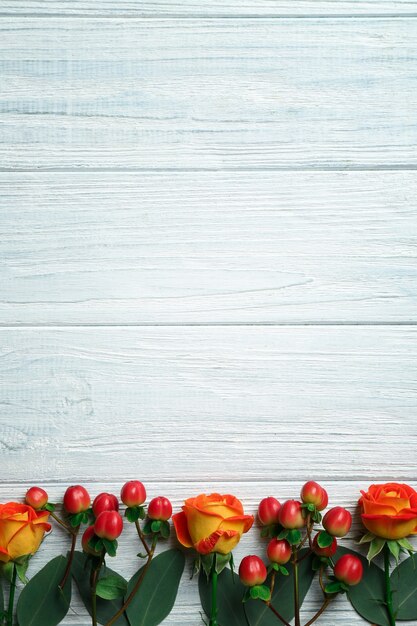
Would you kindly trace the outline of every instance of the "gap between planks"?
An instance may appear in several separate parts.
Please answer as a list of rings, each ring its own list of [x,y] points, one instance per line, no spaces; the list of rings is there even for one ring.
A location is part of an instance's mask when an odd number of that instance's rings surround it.
[[[241,322],[237,321],[225,322],[153,322],[102,323],[100,322],[60,323],[56,324],[46,323],[17,323],[13,324],[7,323],[0,323],[0,329],[50,328],[50,329],[69,328],[97,327],[106,328],[121,328],[128,327],[130,328],[153,327],[226,327],[335,327],[412,327],[417,326],[417,320],[403,321],[340,321],[336,320],[319,322],[315,321],[261,322]]]
[[[19,19],[31,18],[46,19],[44,18],[61,19],[84,18],[108,20],[129,19],[145,20],[149,21],[166,20],[198,20],[202,19],[207,20],[244,20],[248,19],[252,20],[256,19],[263,20],[308,20],[365,19],[392,19],[417,18],[417,12],[401,13],[372,13],[362,14],[358,13],[322,14],[266,14],[262,15],[249,13],[244,15],[222,14],[211,14],[197,13],[189,15],[184,15],[177,13],[158,14],[152,16],[145,14],[139,14],[117,13],[111,15],[103,14],[93,14],[80,12],[71,14],[61,13],[52,13],[44,14],[36,12],[26,13],[11,12],[0,12],[0,18],[9,18],[14,17]]]

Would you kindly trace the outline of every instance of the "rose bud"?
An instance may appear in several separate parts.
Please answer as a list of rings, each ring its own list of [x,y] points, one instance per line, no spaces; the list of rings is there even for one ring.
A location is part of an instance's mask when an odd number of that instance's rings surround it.
[[[250,587],[263,584],[267,577],[267,570],[262,560],[257,555],[250,555],[243,558],[239,568],[239,576],[242,583],[246,586]]]
[[[81,539],[82,547],[83,551],[88,554],[96,556],[100,553],[94,550],[88,545],[90,540],[95,536],[94,525],[91,526],[87,527],[82,536],[82,541]]]
[[[75,485],[68,488],[65,493],[63,502],[65,510],[70,514],[77,514],[86,511],[90,507],[91,501],[90,496],[87,491],[84,487],[79,485]]]
[[[27,492],[25,498],[26,503],[34,509],[38,510],[42,508],[47,504],[48,500],[48,496],[47,492],[43,489],[39,487],[33,486]]]
[[[301,492],[301,500],[306,504],[313,504],[319,510],[321,510],[327,506],[327,502],[328,500],[326,491],[315,481],[308,481],[303,485]],[[323,508],[323,503],[326,505]]]
[[[124,504],[128,507],[134,507],[142,505],[146,499],[146,490],[144,486],[140,481],[136,480],[132,480],[124,484],[121,491],[121,499]]]
[[[118,500],[116,496],[112,494],[103,492],[97,495],[93,502],[92,509],[96,518],[103,511],[119,511],[119,505]]]
[[[279,521],[279,513],[281,505],[277,499],[273,497],[265,497],[260,503],[258,509],[258,519],[262,526],[267,526],[273,524],[277,524]]]
[[[274,538],[269,542],[267,549],[267,555],[270,562],[275,563],[282,565],[286,564],[290,559],[292,555],[291,545],[285,539],[281,540]]]
[[[325,557],[330,557],[334,555],[337,549],[337,541],[334,537],[331,545],[325,548],[321,548],[318,544],[318,538],[320,534],[319,532],[314,538],[313,543],[313,549],[314,553],[318,556]]]
[[[331,535],[337,537],[344,537],[350,530],[352,523],[352,517],[349,511],[348,511],[342,507],[334,507],[325,514],[322,524],[326,531]]]
[[[363,573],[363,567],[359,558],[353,555],[348,554],[344,555],[338,560],[334,569],[334,576],[340,581],[352,586],[357,585],[361,581]]]
[[[282,505],[279,514],[279,522],[284,528],[289,530],[302,528],[305,524],[305,520],[303,516],[303,511],[301,507],[301,503],[297,501],[293,500],[286,500]]]
[[[117,511],[102,511],[97,518],[94,525],[94,532],[98,537],[112,541],[118,538],[122,532],[123,528],[123,519]]]
[[[148,517],[153,520],[160,521],[165,521],[169,520],[172,514],[172,506],[170,502],[167,498],[159,496],[155,498],[149,503],[148,510]]]

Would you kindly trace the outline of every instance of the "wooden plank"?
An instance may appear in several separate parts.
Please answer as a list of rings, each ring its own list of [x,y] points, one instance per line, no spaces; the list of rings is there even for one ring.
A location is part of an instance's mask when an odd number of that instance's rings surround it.
[[[2,350],[0,362],[1,475],[4,482],[28,479],[32,475],[39,481],[58,475],[62,481],[95,480],[99,472],[111,470],[112,480],[119,481],[126,476],[126,466],[139,468],[144,481],[153,478],[156,470],[160,482],[197,481],[265,481],[272,466],[279,480],[301,480],[308,472],[320,479],[378,480],[390,479],[412,480],[415,475],[415,450],[417,394],[417,327],[236,327],[120,328],[2,329],[0,333]]]
[[[201,169],[384,168],[417,167],[417,126],[414,121],[417,104],[417,80],[414,61],[417,49],[417,19],[320,19],[166,20],[67,18],[11,18],[1,19],[0,68],[3,88],[0,100],[1,125],[0,166],[4,168],[42,169],[77,168]]]
[[[93,324],[266,322],[271,323],[306,322],[413,321],[417,316],[416,276],[417,210],[414,204],[417,188],[417,172],[292,172],[266,172],[72,173],[0,174],[0,251],[4,278],[0,291],[0,320],[2,324]]]
[[[211,0],[207,2],[200,0],[120,0],[116,3],[111,0],[102,0],[98,3],[94,0],[50,0],[46,3],[39,0],[2,0],[0,7],[0,15],[29,15],[42,16],[69,15],[104,16],[108,17],[121,16],[147,17],[168,16],[194,17],[199,16],[205,17],[214,16],[240,17],[293,16],[301,17],[308,16],[329,16],[358,15],[362,16],[389,15],[417,15],[417,6],[415,0],[296,0],[248,0],[244,2],[240,0]]]

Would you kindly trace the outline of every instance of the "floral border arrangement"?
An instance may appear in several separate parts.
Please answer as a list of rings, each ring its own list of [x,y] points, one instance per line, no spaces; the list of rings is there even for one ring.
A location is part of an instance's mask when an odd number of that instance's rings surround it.
[[[32,487],[27,491],[24,504],[15,502],[0,505],[0,625],[9,626],[54,626],[62,622],[71,607],[72,585],[74,581],[94,626],[157,626],[168,616],[174,605],[185,566],[185,550],[167,549],[156,554],[157,545],[170,537],[172,520],[178,541],[183,547],[194,551],[194,574],[198,575],[199,595],[208,626],[291,626],[310,626],[332,607],[336,596],[346,595],[354,609],[367,621],[377,626],[394,626],[399,621],[417,621],[417,556],[407,537],[417,533],[417,492],[408,485],[396,483],[371,485],[358,500],[365,532],[356,543],[368,546],[367,559],[359,552],[338,545],[338,539],[347,536],[353,523],[349,510],[339,506],[328,509],[328,493],[317,482],[309,481],[302,487],[299,499],[291,499],[281,503],[273,496],[260,501],[257,515],[262,537],[266,542],[267,565],[258,555],[245,555],[235,575],[233,549],[253,526],[254,516],[245,513],[241,502],[234,495],[202,494],[185,500],[181,511],[173,515],[171,502],[163,496],[153,498],[146,507],[146,489],[139,480],[131,480],[122,487],[120,499],[124,506],[124,521],[119,509],[119,499],[112,493],[99,493],[92,503],[88,491],[80,485],[68,487],[60,506],[51,503],[45,490],[40,487]],[[125,522],[135,526],[140,549],[138,570],[129,581],[108,566],[108,557],[115,557]],[[68,532],[69,553],[56,556],[28,581],[27,574],[30,561],[52,529],[53,522]],[[323,602],[315,613],[302,622],[301,608],[305,597],[313,582],[319,586]],[[19,600],[14,602],[17,585],[22,585]],[[7,603],[2,596],[5,586]],[[80,537],[81,550],[76,549]]]

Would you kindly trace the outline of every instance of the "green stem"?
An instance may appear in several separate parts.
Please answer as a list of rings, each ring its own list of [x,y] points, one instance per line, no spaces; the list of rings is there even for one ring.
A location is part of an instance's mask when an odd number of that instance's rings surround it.
[[[393,605],[392,592],[390,580],[390,551],[388,546],[386,543],[384,550],[384,561],[385,583],[385,588],[386,604],[387,610],[390,626],[395,626],[396,623],[394,614]]]
[[[294,607],[295,623],[294,621],[295,626],[301,626],[300,617],[299,589],[299,580],[298,557],[298,551],[296,547],[293,547],[293,560],[292,560],[294,571]]]
[[[13,626],[13,620],[14,600],[16,587],[17,571],[15,564],[13,562],[13,566],[12,579],[10,585],[10,589],[8,607],[6,622],[6,626]]]
[[[218,575],[216,569],[216,554],[214,554],[214,558],[213,563],[211,574],[212,593],[211,606],[211,614],[210,619],[209,626],[218,626],[217,618],[218,614],[217,599],[217,593]]]

